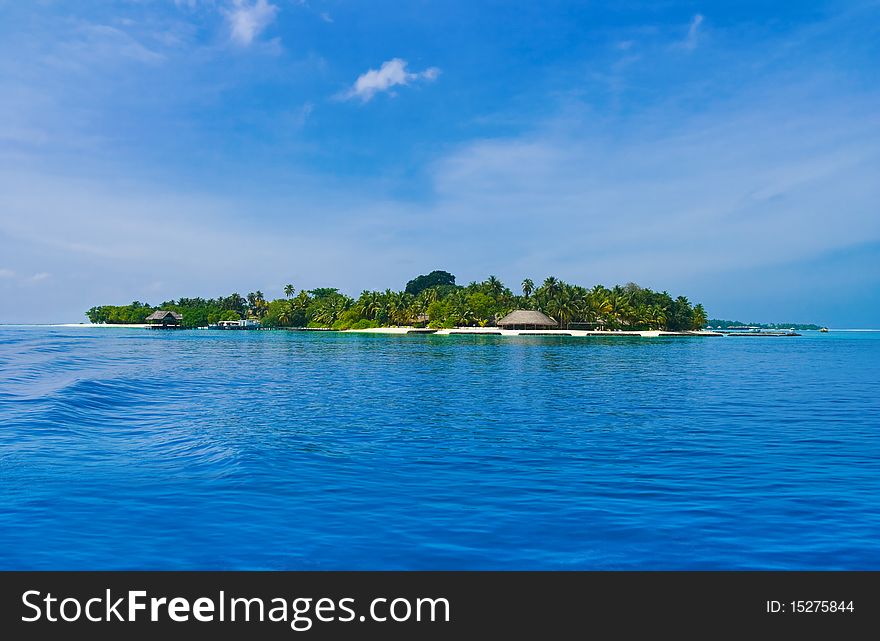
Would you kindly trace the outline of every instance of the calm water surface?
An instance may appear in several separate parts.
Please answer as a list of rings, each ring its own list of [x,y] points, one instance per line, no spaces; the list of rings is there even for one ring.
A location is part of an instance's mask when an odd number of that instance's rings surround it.
[[[280,332],[157,332],[138,329],[0,328],[0,568],[7,569],[622,569],[807,568],[880,569],[880,333],[833,332],[794,338],[613,339],[395,336]]]

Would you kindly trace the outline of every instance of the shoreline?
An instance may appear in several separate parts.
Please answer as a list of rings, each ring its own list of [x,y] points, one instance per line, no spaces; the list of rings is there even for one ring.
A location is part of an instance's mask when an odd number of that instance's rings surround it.
[[[465,327],[431,330],[406,326],[340,330],[333,330],[329,328],[272,328],[271,331],[330,331],[342,333],[373,333],[395,335],[404,335],[410,333],[417,333],[441,335],[461,334],[516,336],[523,335],[566,336],[578,337],[593,336],[632,336],[647,337],[680,336],[724,336],[726,333],[710,330],[703,330],[676,332],[661,330],[639,330],[625,331],[593,330],[506,330],[495,327]],[[109,329],[142,329],[150,327],[148,324],[70,323],[0,323],[0,327],[92,328]],[[880,328],[834,328],[830,332],[880,332]],[[814,332],[819,330],[801,330],[803,331]],[[207,329],[205,328],[186,328],[190,329]],[[265,332],[271,328],[262,328]]]
[[[343,333],[366,333],[404,335],[411,334],[420,334],[445,336],[452,335],[493,335],[508,336],[581,337],[595,336],[600,337],[612,336],[635,337],[682,337],[691,336],[714,337],[725,336],[722,333],[702,330],[698,331],[678,332],[655,330],[612,331],[608,330],[569,330],[565,329],[547,330],[517,330],[501,329],[497,327],[466,327],[446,329],[429,330],[410,327],[383,327],[377,328],[342,330]]]
[[[48,324],[47,327],[59,327],[94,328],[146,328],[150,326],[146,324],[129,324],[91,323],[63,323],[59,324]]]

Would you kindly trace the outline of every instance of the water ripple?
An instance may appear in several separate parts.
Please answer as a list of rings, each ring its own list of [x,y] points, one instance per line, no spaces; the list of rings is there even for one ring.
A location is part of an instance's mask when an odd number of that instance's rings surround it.
[[[574,569],[715,568],[880,569],[880,444],[880,335],[851,333],[767,341],[391,336],[262,332],[166,332],[0,327],[0,568],[305,568],[501,568]]]

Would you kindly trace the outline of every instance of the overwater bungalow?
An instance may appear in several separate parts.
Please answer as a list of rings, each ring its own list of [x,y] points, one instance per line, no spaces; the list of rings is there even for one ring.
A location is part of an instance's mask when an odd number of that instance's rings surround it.
[[[496,323],[498,327],[505,329],[518,330],[531,330],[554,329],[558,327],[557,321],[541,312],[536,310],[514,310],[505,316]]]
[[[179,329],[183,316],[177,312],[165,310],[157,310],[148,316],[145,320],[149,328],[164,329]]]

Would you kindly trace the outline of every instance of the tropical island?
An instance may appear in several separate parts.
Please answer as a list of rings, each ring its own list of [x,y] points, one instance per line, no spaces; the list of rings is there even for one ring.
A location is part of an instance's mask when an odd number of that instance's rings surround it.
[[[180,317],[179,324],[185,328],[207,327],[226,321],[255,320],[266,328],[321,328],[342,330],[405,326],[444,329],[459,327],[491,327],[515,310],[533,310],[549,317],[558,329],[633,330],[657,330],[675,332],[698,330],[707,325],[707,315],[701,304],[693,304],[684,296],[674,297],[665,291],[659,292],[630,283],[611,287],[597,285],[590,288],[567,283],[555,277],[548,277],[538,286],[528,277],[521,282],[520,293],[515,293],[494,276],[464,286],[456,284],[454,274],[438,270],[410,280],[402,291],[363,291],[356,299],[328,287],[297,291],[291,283],[284,287],[284,297],[268,301],[261,291],[215,298],[183,298],[163,302],[157,306],[135,301],[128,305],[105,305],[92,307],[85,314],[95,324],[142,324],[158,310],[173,312]]]
[[[718,330],[756,329],[765,330],[783,330],[787,329],[800,330],[819,330],[823,327],[816,324],[794,323],[756,323],[758,322],[745,323],[737,321],[714,319],[709,319],[707,323],[707,327]]]

